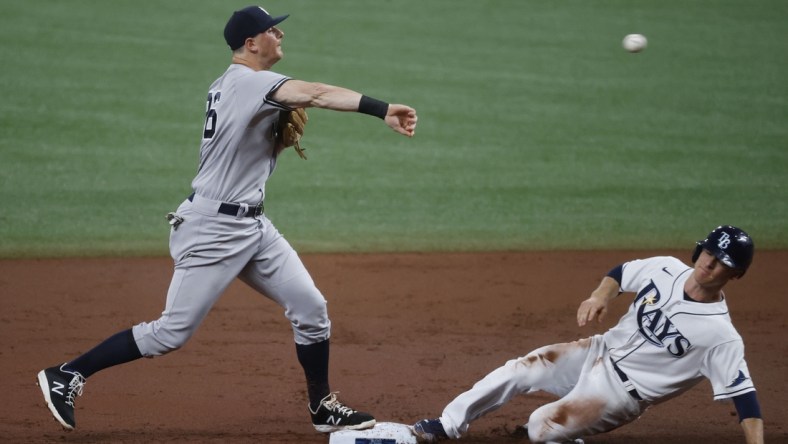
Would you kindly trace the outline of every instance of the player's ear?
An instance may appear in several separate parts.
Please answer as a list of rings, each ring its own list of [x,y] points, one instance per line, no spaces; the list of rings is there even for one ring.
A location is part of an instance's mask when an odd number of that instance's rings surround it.
[[[256,52],[257,50],[257,45],[255,40],[253,37],[249,37],[245,39],[244,45],[245,49],[251,52]]]

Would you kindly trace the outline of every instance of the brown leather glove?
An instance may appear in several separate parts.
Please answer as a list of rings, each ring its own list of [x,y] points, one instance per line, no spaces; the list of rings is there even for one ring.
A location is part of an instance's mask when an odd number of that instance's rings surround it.
[[[281,111],[276,129],[277,155],[286,148],[293,146],[299,156],[303,159],[308,159],[304,153],[305,149],[300,146],[300,140],[304,133],[304,129],[308,120],[307,114],[304,108],[297,108],[292,111]]]

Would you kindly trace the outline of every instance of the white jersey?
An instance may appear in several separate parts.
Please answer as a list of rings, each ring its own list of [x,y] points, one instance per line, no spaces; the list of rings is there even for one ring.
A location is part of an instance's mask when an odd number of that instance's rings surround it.
[[[685,296],[684,284],[694,270],[674,257],[656,257],[624,263],[622,267],[621,291],[637,293],[633,303],[617,325],[603,335],[612,359],[629,378],[642,398],[650,403],[658,403],[679,395],[696,384],[704,377],[710,379],[715,400],[726,399],[755,390],[744,357],[744,347],[742,339],[732,324],[724,297],[719,302],[709,303],[696,302]]]
[[[207,100],[206,121],[200,151],[200,160],[198,172],[192,183],[192,187],[196,194],[212,200],[256,205],[264,199],[266,181],[273,171],[276,162],[272,129],[280,111],[288,108],[271,100],[270,96],[289,78],[271,71],[255,71],[241,64],[232,64],[210,87]]]

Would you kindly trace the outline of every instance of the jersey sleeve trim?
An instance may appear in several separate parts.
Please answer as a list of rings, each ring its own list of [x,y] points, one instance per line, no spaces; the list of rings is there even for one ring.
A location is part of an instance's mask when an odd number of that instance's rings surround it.
[[[742,395],[755,390],[754,386],[750,385],[749,386],[741,388],[737,390],[723,393],[715,394],[713,399],[716,401],[721,400],[727,399]]]
[[[272,99],[273,94],[286,82],[291,79],[289,77],[285,77],[275,84],[268,93],[265,98],[265,103],[268,103],[274,106],[283,110],[290,111],[294,109],[280,102],[278,102]]]
[[[619,264],[619,265],[610,270],[607,274],[607,276],[617,281],[620,285],[622,281],[623,271],[623,264]]]

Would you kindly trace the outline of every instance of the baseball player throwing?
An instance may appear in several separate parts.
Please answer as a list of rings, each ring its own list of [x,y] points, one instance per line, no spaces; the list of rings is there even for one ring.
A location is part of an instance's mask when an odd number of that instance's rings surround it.
[[[577,323],[582,326],[605,315],[610,301],[622,292],[635,293],[628,311],[615,326],[603,334],[572,342],[541,347],[494,370],[448,404],[439,418],[422,420],[413,426],[413,432],[422,441],[431,442],[446,438],[458,439],[466,432],[471,422],[503,405],[515,395],[542,389],[561,398],[534,410],[526,425],[530,441],[551,443],[582,442],[581,437],[609,431],[634,421],[649,407],[678,396],[705,378],[710,380],[715,400],[733,399],[748,444],[763,443],[763,425],[754,385],[744,358],[744,343],[731,322],[723,289],[727,282],[744,275],[752,260],[755,247],[748,233],[731,226],[719,226],[697,245],[692,256],[693,268],[672,257],[656,257],[628,262],[613,268],[577,310]]]
[[[161,317],[154,321],[141,323],[114,335],[74,360],[42,370],[38,375],[38,382],[50,411],[65,429],[75,428],[74,407],[75,397],[82,394],[86,378],[103,369],[144,357],[155,357],[180,349],[193,334],[224,290],[237,277],[261,294],[280,304],[292,326],[297,357],[305,373],[312,423],[318,432],[371,428],[375,423],[373,416],[355,410],[341,403],[330,389],[328,376],[330,323],[325,300],[294,250],[264,213],[265,183],[273,172],[283,148],[288,147],[280,139],[280,117],[297,108],[315,107],[339,111],[361,112],[381,118],[394,131],[409,137],[414,135],[417,120],[416,111],[406,105],[389,104],[340,87],[296,80],[269,70],[284,56],[281,46],[284,32],[276,26],[289,16],[272,17],[261,7],[253,6],[234,12],[225,27],[224,37],[232,52],[232,64],[209,88],[198,171],[192,183],[193,191],[168,218],[171,224],[170,249],[175,268]]]

